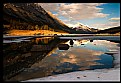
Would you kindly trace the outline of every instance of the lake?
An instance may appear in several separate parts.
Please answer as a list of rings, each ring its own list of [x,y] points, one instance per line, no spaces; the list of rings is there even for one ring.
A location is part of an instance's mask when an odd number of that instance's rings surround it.
[[[87,38],[85,39],[81,37],[62,37],[59,39],[60,38],[51,37],[33,38],[13,39],[5,40],[3,44],[3,64],[4,74],[3,76],[4,80],[9,81],[19,81],[26,80],[34,78],[38,78],[48,76],[54,75],[71,72],[76,71],[92,70],[97,69],[113,68],[114,66],[113,61],[114,59],[111,54],[106,53],[112,51],[118,52],[117,51],[120,46],[119,40],[118,42],[113,40],[107,39],[106,38],[102,39],[102,35],[101,37],[97,39],[93,38],[94,39]],[[60,45],[61,49],[59,47]],[[11,41],[13,42],[8,42]]]

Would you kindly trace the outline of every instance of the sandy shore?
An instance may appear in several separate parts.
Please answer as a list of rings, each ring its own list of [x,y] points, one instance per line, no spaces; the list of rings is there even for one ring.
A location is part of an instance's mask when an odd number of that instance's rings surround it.
[[[73,72],[62,74],[50,76],[41,78],[31,79],[23,82],[30,82],[35,81],[33,82],[42,81],[120,81],[120,48],[119,46],[118,53],[116,54],[111,55],[114,57],[114,68],[106,69],[101,69],[91,70],[79,71]]]

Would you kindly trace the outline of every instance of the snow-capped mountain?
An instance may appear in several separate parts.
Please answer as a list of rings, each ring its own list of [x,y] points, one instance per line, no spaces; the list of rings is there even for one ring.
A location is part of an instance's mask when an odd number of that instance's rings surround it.
[[[78,30],[76,31],[81,31],[92,32],[96,32],[97,30],[98,29],[90,28],[87,26],[80,23],[80,24],[77,25],[77,27],[72,28]]]

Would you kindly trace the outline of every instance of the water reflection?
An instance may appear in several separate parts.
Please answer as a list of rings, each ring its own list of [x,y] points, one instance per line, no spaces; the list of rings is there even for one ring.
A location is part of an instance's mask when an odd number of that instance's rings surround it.
[[[42,77],[56,74],[69,72],[73,71],[77,71],[91,69],[109,68],[113,67],[113,59],[110,55],[104,54],[106,51],[117,49],[117,43],[110,42],[105,40],[81,40],[77,39],[73,40],[62,40],[55,38],[51,38],[53,37],[49,38],[39,38],[31,39],[31,41],[30,42],[12,43],[8,44],[4,44],[4,50],[3,48],[4,56],[4,79],[7,80],[15,81],[18,80],[25,80],[33,78]],[[67,45],[69,46],[67,50],[59,50],[59,45]],[[14,76],[16,73],[20,73],[18,75]],[[111,44],[112,46],[109,45]]]
[[[33,39],[29,42],[14,43],[4,44],[3,55],[4,55],[3,62],[4,66],[3,64],[4,73],[3,77],[4,79],[8,79],[15,75],[16,74],[22,71],[26,68],[32,67],[31,66],[31,65],[38,61],[42,60],[44,57],[60,43],[61,43],[61,41],[57,39],[52,38],[48,39],[50,38],[45,38],[45,40],[42,38],[40,38],[40,41],[37,37],[36,39]],[[41,43],[42,42],[44,43]],[[47,44],[48,43],[50,44]],[[45,45],[46,44],[48,45]]]
[[[58,46],[59,50],[68,50],[69,49],[69,45],[67,44],[59,44]]]
[[[53,41],[54,37],[49,38],[51,37],[43,37],[41,38],[36,38],[36,43],[39,44],[49,44],[51,41],[52,39]]]
[[[74,42],[73,42],[72,38],[70,41],[69,39],[69,44],[71,45],[65,44],[59,44],[58,46],[59,50],[68,50],[70,48],[68,47],[73,47]]]

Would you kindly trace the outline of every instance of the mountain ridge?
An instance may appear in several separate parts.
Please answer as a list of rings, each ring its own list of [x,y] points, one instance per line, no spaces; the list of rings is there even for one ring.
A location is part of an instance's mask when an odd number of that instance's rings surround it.
[[[36,25],[40,26],[39,27],[39,29],[43,27],[41,26],[47,25],[49,29],[50,28],[51,28],[55,30],[56,31],[72,33],[86,33],[88,32],[83,31],[77,31],[70,28],[61,21],[56,17],[52,17],[54,16],[49,12],[45,11],[42,7],[37,5],[38,4],[30,3],[5,3],[4,6],[3,10],[4,14],[3,19],[4,17],[4,21],[8,22],[9,25],[10,23],[11,29],[30,29],[34,30]],[[89,32],[87,33],[91,33],[91,31]]]

